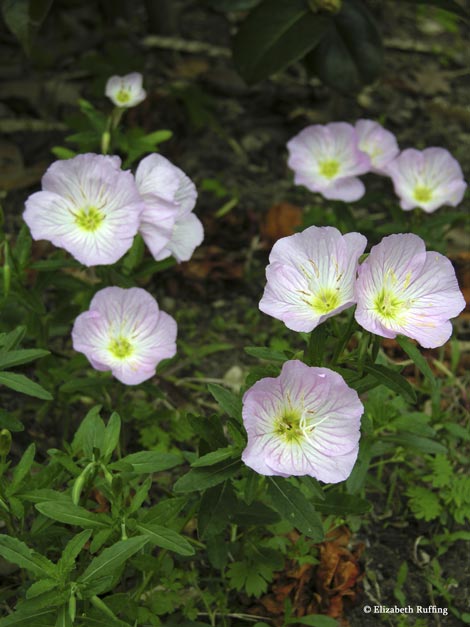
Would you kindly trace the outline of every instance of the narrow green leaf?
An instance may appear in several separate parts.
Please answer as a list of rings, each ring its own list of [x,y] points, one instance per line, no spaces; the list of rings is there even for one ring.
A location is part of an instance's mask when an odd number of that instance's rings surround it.
[[[289,522],[300,531],[317,542],[322,542],[324,535],[321,519],[311,503],[306,498],[299,489],[290,484],[286,479],[275,477],[268,477],[268,495],[270,496],[273,506],[285,520]]]
[[[285,362],[287,356],[283,353],[266,347],[245,347],[245,352],[249,355],[259,359],[262,359],[272,361]]]
[[[240,460],[230,460],[205,468],[195,468],[191,470],[186,474],[179,478],[174,485],[174,491],[182,493],[204,490],[208,488],[216,485],[238,473],[242,465]]]
[[[0,345],[5,353],[14,348],[16,348],[21,341],[24,337],[26,330],[25,326],[21,325],[12,331],[8,333],[4,333],[0,334]]]
[[[67,573],[71,571],[75,564],[75,560],[82,550],[84,546],[90,538],[92,532],[91,529],[87,529],[74,536],[68,543],[64,549],[57,565],[61,573]]]
[[[139,523],[136,529],[149,538],[151,543],[162,548],[167,549],[184,556],[194,555],[195,552],[192,546],[183,536],[172,530],[160,525]]]
[[[188,502],[188,497],[175,497],[160,501],[160,502],[144,512],[142,519],[142,523],[147,524],[154,524],[165,523],[167,524],[176,518],[180,512]]]
[[[222,408],[228,415],[237,420],[241,420],[242,403],[241,398],[220,385],[214,384],[208,384],[209,391]]]
[[[121,420],[119,415],[115,412],[113,412],[108,422],[104,435],[103,442],[102,455],[105,460],[109,459],[117,446],[118,445],[121,428]]]
[[[49,488],[40,488],[38,489],[19,493],[18,497],[22,500],[35,503],[52,502],[64,502],[69,505],[70,501],[70,495],[66,493],[53,490]]]
[[[434,390],[437,384],[433,373],[428,363],[414,343],[404,336],[398,335],[395,340],[413,361],[422,373],[428,380]]]
[[[35,444],[32,442],[26,450],[15,468],[14,468],[12,480],[7,489],[7,495],[15,495],[23,480],[29,472],[32,466],[34,460],[36,449]]]
[[[38,503],[35,506],[38,511],[51,519],[64,523],[81,527],[87,529],[103,529],[112,526],[112,519],[108,516],[104,514],[98,514],[90,512],[84,508],[73,504],[72,502],[68,503],[53,501],[52,502]]]
[[[47,579],[41,579],[32,584],[26,591],[26,599],[30,599],[40,595],[53,589],[60,585],[60,581],[57,579],[45,578]]]
[[[85,417],[75,433],[71,446],[72,450],[75,454],[83,452],[86,457],[91,457],[95,448],[101,451],[105,432],[105,426],[103,421],[100,416],[101,404],[92,408]]]
[[[18,610],[6,617],[0,619],[0,627],[51,627],[56,614],[49,608],[43,608],[38,610]]]
[[[56,575],[56,566],[45,557],[36,553],[23,542],[16,538],[2,534],[0,537],[0,554],[4,559],[21,567],[42,578],[49,578]]]
[[[364,370],[371,375],[380,383],[397,393],[403,396],[406,401],[410,403],[416,403],[416,394],[409,382],[401,375],[397,372],[387,367],[377,364],[364,364]]]
[[[385,442],[393,442],[406,448],[410,448],[416,450],[426,453],[444,454],[447,453],[447,448],[440,443],[434,440],[411,433],[402,432],[391,435],[383,435],[381,439]]]
[[[119,461],[109,465],[108,468],[113,469],[118,469],[121,464],[131,465],[134,473],[141,474],[149,474],[159,472],[170,469],[182,463],[182,458],[178,455],[167,453],[163,453],[155,451],[141,451],[126,456]]]
[[[0,369],[8,368],[13,366],[17,366],[23,364],[33,361],[50,354],[50,351],[39,349],[23,349],[21,350],[13,351],[5,353],[0,352]]]
[[[203,495],[200,503],[198,519],[198,534],[201,539],[208,535],[217,535],[228,525],[230,521],[237,504],[237,498],[229,480],[224,482],[205,491]]]
[[[328,492],[324,501],[313,499],[313,502],[316,510],[322,513],[343,516],[348,514],[361,515],[371,510],[371,504],[367,501],[354,495],[341,493],[330,493]]]
[[[99,581],[101,578],[106,577],[113,573],[122,564],[141,549],[150,539],[146,536],[139,536],[119,541],[110,547],[103,550],[101,554],[93,559],[84,572],[77,580],[77,582],[86,585]],[[95,591],[94,594],[99,594]]]
[[[230,446],[228,447],[224,447],[206,454],[192,462],[191,466],[194,468],[211,466],[220,462],[240,455],[240,450],[234,447]]]
[[[0,385],[4,385],[9,388],[21,393],[44,400],[52,400],[53,398],[50,393],[45,390],[42,386],[26,377],[25,375],[9,372],[0,372]]]

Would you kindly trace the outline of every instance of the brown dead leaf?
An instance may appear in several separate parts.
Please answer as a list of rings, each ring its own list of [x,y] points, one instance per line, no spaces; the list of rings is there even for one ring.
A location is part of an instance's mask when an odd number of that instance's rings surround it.
[[[261,226],[261,232],[264,239],[274,242],[283,237],[291,235],[295,232],[296,227],[300,226],[302,219],[302,208],[287,202],[282,202],[271,206]]]
[[[312,614],[324,614],[338,619],[343,627],[347,627],[349,623],[344,616],[345,605],[351,606],[355,603],[358,592],[358,585],[362,577],[359,559],[364,547],[363,543],[351,547],[351,532],[345,525],[331,531],[324,542],[319,545],[320,562],[317,566],[310,564],[299,564],[292,560],[286,563],[285,570],[276,574],[269,592],[260,599],[261,608],[257,605],[249,610],[260,615],[267,612],[276,626],[282,627],[285,602],[288,597],[291,601],[294,614],[298,618]],[[299,536],[288,534],[294,545]]]

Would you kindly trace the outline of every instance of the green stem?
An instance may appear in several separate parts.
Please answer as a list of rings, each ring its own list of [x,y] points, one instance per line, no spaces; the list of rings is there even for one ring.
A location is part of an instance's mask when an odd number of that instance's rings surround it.
[[[353,307],[350,312],[348,321],[346,327],[345,331],[338,341],[335,348],[331,363],[334,366],[338,361],[353,334],[354,318],[354,313],[355,309]]]
[[[307,353],[307,364],[313,366],[318,366],[322,365],[325,349],[326,342],[328,335],[328,324],[321,324],[312,331],[308,340]]]

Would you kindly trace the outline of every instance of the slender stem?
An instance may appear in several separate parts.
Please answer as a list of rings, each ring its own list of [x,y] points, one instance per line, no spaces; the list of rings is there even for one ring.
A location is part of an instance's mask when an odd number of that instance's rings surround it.
[[[332,359],[331,364],[335,365],[338,361],[349,341],[352,336],[352,332],[354,323],[354,308],[352,308],[350,312],[348,321],[346,327],[345,331],[342,335],[337,342]]]

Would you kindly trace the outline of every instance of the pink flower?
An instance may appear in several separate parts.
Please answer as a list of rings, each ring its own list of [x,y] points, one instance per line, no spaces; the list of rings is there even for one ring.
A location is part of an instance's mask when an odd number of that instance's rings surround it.
[[[385,166],[393,160],[399,154],[399,148],[395,136],[389,131],[384,128],[378,123],[371,120],[357,120],[355,127],[359,142],[359,149],[369,155],[372,166],[370,170],[383,175]]]
[[[347,201],[355,201],[362,197],[365,191],[364,184],[355,176],[369,172],[371,164],[370,158],[358,148],[358,138],[354,127],[346,123],[338,122],[325,125],[313,125],[306,128],[287,143],[289,154],[288,164],[295,174],[294,180],[296,184],[303,185],[312,191],[321,193],[325,198]]]
[[[395,234],[384,238],[380,243],[372,248],[369,256],[359,267],[359,274],[356,286],[357,308],[355,314],[357,322],[368,331],[387,338],[393,338],[401,334],[416,340],[425,348],[433,348],[443,345],[452,334],[452,325],[449,319],[458,315],[466,305],[459,289],[454,270],[450,261],[438,252],[426,252],[423,240],[414,234]]]
[[[336,483],[345,480],[350,474],[357,458],[360,433],[360,419],[364,409],[356,392],[350,388],[339,374],[327,368],[309,367],[298,360],[284,362],[280,377],[260,379],[244,394],[242,416],[248,436],[248,444],[241,457],[245,464],[260,474],[285,476],[298,475],[309,475],[324,482]]]
[[[175,320],[168,314],[159,310],[157,302],[146,290],[139,288],[124,289],[117,287],[108,287],[97,292],[91,301],[89,310],[79,315],[75,321],[72,333],[73,346],[76,351],[84,353],[94,368],[98,370],[111,370],[113,376],[123,383],[129,385],[136,385],[154,376],[156,367],[161,360],[173,357],[176,352],[176,343],[177,326]]]
[[[49,167],[42,180],[42,191],[34,193],[28,198],[23,218],[30,228],[33,239],[45,239],[51,241],[54,245],[65,249],[84,265],[89,266],[114,263],[125,254],[131,246],[138,229],[140,216],[143,205],[131,173],[120,169],[120,158],[91,154],[83,154],[68,160],[57,161]]]
[[[136,173],[136,182],[145,205],[139,230],[152,255],[157,260],[162,260],[172,255],[179,261],[189,261],[196,247],[202,243],[204,235],[202,224],[192,212],[197,198],[197,192],[194,184],[183,171],[159,154],[152,154],[143,159],[138,166]]]
[[[365,237],[358,233],[349,233],[343,236],[335,227],[318,227],[312,226],[302,232],[278,240],[274,245],[269,258],[270,263],[266,269],[267,284],[259,306],[260,310],[284,322],[288,328],[298,331],[309,332],[328,318],[355,304],[354,285],[359,257],[364,251],[367,241]]]
[[[392,179],[396,193],[401,199],[400,206],[405,210],[410,210],[419,207],[430,214],[443,205],[457,206],[461,202],[467,186],[463,178],[463,174],[459,164],[448,151],[442,148],[427,148],[423,152],[413,149],[405,150],[393,161],[386,168],[386,172]]]
[[[123,108],[128,108],[133,107],[141,103],[146,97],[146,91],[142,88],[143,80],[143,76],[139,73],[135,72],[124,76],[113,76],[108,79],[105,89],[105,95],[117,106]]]

